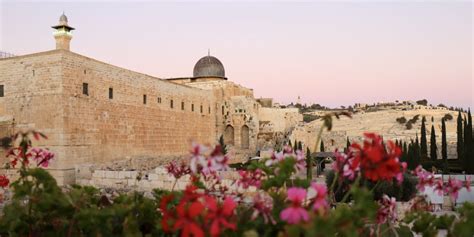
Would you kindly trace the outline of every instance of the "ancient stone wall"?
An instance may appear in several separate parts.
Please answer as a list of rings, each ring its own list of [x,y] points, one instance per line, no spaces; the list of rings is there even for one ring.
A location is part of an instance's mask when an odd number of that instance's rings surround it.
[[[192,141],[203,143],[209,143],[214,142],[212,131],[215,123],[214,118],[215,111],[211,111],[211,106],[214,102],[211,92],[172,83],[163,80],[110,65],[82,56],[69,52],[64,54],[62,62],[64,72],[63,76],[64,90],[63,98],[64,118],[64,139],[66,144],[70,146],[67,152],[68,159],[64,161],[64,166],[71,166],[75,164],[92,162],[96,163],[127,159],[137,157],[154,159],[187,153]],[[88,95],[83,94],[83,83],[87,83]],[[113,97],[109,98],[109,89],[113,90]]]
[[[116,160],[147,158],[163,164],[165,157],[173,157],[187,153],[192,141],[203,143],[215,143],[215,111],[212,91],[203,90],[183,85],[179,85],[156,78],[110,65],[65,50],[56,50],[36,54],[0,60],[0,85],[4,86],[5,96],[0,98],[0,116],[2,133],[14,132],[20,129],[35,129],[48,135],[49,139],[35,145],[49,147],[56,155],[50,169],[60,183],[74,183],[74,168],[77,164],[109,162]]]

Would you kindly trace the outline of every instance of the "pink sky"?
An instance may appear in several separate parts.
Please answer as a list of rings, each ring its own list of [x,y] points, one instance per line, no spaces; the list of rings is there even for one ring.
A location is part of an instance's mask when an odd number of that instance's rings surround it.
[[[76,28],[72,42],[72,51],[116,65],[162,78],[191,76],[194,63],[211,49],[211,54],[223,61],[228,79],[253,89],[256,97],[273,97],[277,102],[288,103],[301,96],[302,102],[334,106],[383,101],[428,99],[429,103],[468,107],[474,106],[473,95],[473,5],[470,1],[442,2],[368,2],[364,1],[336,2],[305,2],[301,3],[279,2],[190,2],[176,3],[168,2],[82,1],[29,2],[0,0],[0,49],[20,55],[54,49],[51,25],[56,24],[63,9],[69,18],[69,23]]]

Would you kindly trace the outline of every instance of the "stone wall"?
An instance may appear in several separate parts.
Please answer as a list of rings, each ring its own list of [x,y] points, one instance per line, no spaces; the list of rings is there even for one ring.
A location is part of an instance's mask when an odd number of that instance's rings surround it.
[[[78,166],[77,173],[76,183],[83,185],[89,185],[101,188],[109,188],[126,190],[151,191],[154,189],[179,190],[183,190],[189,183],[189,175],[184,176],[177,180],[173,176],[168,174],[165,168],[161,166],[151,170],[146,171],[124,170],[106,170],[94,169],[93,166]],[[222,184],[225,185],[231,189],[238,189],[237,185],[235,182],[239,176],[237,172],[233,171],[220,172],[222,179]]]
[[[301,122],[303,121],[303,117],[298,108],[266,108],[264,107],[259,109],[259,117],[260,121],[269,121],[269,126],[271,126],[274,132],[284,132],[292,130],[295,127]]]
[[[0,115],[2,134],[12,133],[21,129],[35,129],[48,135],[49,139],[41,142],[35,142],[35,146],[50,148],[57,155],[49,168],[61,184],[74,182],[74,166],[80,164],[110,162],[116,160],[145,159],[156,160],[159,164],[163,157],[173,157],[186,154],[192,141],[203,143],[215,143],[216,139],[214,131],[216,112],[212,91],[205,90],[177,84],[117,67],[64,50],[55,50],[46,52],[19,57],[0,59],[0,85],[4,85],[5,96],[0,98]],[[83,94],[83,83],[87,83],[88,95]],[[109,88],[113,88],[113,98],[109,99]],[[143,101],[146,94],[146,105]]]

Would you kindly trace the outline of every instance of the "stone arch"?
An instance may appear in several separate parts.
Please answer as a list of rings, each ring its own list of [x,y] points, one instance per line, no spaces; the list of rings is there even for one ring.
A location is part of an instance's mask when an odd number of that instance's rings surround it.
[[[231,125],[227,125],[225,129],[224,136],[224,140],[225,144],[230,145],[234,145],[234,129]]]
[[[250,145],[250,134],[249,127],[247,125],[243,125],[241,131],[241,147],[244,149],[248,149]]]

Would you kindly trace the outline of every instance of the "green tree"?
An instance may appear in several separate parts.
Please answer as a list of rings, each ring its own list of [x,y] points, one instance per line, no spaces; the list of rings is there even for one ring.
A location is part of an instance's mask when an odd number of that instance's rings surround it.
[[[430,158],[434,161],[438,160],[437,159],[437,149],[436,138],[434,125],[432,125],[431,129],[430,146]]]
[[[347,137],[346,144],[346,151],[348,151],[350,146],[351,146],[351,144],[349,138],[350,137]]]
[[[413,163],[415,168],[419,165],[421,164],[421,158],[420,145],[418,137],[418,135],[416,135],[416,139],[414,144],[413,147],[412,155],[413,159]]]
[[[224,155],[227,154],[227,146],[225,145],[223,136],[222,134],[219,138],[219,141],[218,142],[221,148],[221,151]]]
[[[325,150],[324,142],[321,138],[320,148],[320,152],[324,152]]]
[[[463,121],[460,109],[458,112],[457,123],[457,154],[458,160],[463,160],[464,155],[463,152],[464,145],[463,134]]]
[[[312,166],[311,152],[309,148],[310,147],[307,147],[306,152],[306,156],[307,172],[307,180],[311,181],[312,179],[312,170],[313,164]]]
[[[442,132],[441,130],[442,136],[442,145],[441,150],[443,162],[443,169],[444,173],[448,173],[448,169],[447,154],[447,147],[446,130],[445,120],[443,117],[442,122]]]
[[[464,135],[464,151],[465,153],[464,162],[467,173],[472,174],[474,174],[474,148],[473,139],[472,135],[473,135],[472,131],[473,127],[472,122],[472,118],[471,113],[469,108],[467,118],[465,122]]]
[[[425,126],[426,120],[425,116],[422,117],[421,134],[421,138],[420,142],[421,142],[420,146],[421,158],[423,159],[427,158],[427,143],[426,134],[426,130]]]
[[[462,161],[463,167],[466,172],[466,173],[470,173],[469,167],[470,165],[470,149],[472,137],[470,140],[469,135],[469,123],[467,118],[465,115],[463,122],[464,126],[463,127],[464,138],[463,145],[463,159]]]

